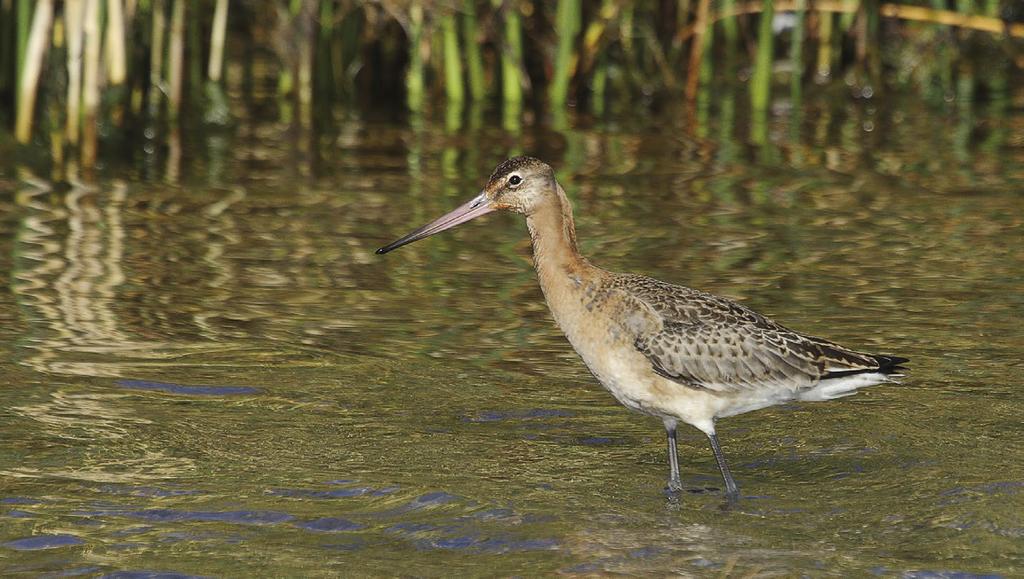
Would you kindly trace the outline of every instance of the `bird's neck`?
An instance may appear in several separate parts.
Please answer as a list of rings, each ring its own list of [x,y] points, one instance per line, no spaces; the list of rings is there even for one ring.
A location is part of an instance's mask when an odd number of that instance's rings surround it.
[[[548,199],[527,216],[527,223],[532,241],[534,265],[538,273],[542,289],[550,302],[554,292],[575,280],[577,286],[581,277],[592,267],[589,263],[578,251],[571,205],[562,188],[556,184],[556,195]]]

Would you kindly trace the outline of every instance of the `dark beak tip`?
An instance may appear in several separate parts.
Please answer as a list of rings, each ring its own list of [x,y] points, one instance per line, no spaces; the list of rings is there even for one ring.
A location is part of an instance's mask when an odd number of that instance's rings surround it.
[[[494,210],[490,205],[483,205],[482,194],[477,197],[429,223],[392,242],[376,250],[377,255],[384,254],[403,246],[451,228]]]

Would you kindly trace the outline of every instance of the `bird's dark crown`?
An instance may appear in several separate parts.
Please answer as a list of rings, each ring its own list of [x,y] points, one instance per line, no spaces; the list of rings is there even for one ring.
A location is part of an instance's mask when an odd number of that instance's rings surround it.
[[[525,156],[518,156],[507,159],[496,167],[489,179],[489,183],[498,180],[502,180],[512,172],[527,168],[545,166],[544,162],[533,157]]]

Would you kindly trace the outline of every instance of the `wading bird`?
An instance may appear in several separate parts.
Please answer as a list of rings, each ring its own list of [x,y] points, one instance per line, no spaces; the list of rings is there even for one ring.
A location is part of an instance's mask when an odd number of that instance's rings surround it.
[[[797,333],[740,304],[715,295],[637,275],[610,272],[593,265],[578,251],[571,206],[551,167],[532,157],[516,157],[499,164],[478,196],[440,218],[377,250],[379,255],[497,210],[511,211],[525,216],[532,242],[534,263],[545,299],[556,322],[595,377],[625,407],[662,419],[667,434],[670,474],[668,489],[673,492],[682,491],[676,445],[676,426],[681,421],[706,433],[723,478],[727,498],[734,501],[739,495],[715,432],[715,420],[790,401],[822,401],[849,395],[864,387],[894,380],[906,358],[857,352],[826,340]]]

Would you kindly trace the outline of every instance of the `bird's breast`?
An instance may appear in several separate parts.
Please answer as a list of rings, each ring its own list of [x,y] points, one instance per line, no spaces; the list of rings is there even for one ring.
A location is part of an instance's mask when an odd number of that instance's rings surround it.
[[[632,314],[616,293],[605,289],[598,283],[570,274],[565,277],[565,284],[544,286],[545,296],[555,321],[589,369],[601,383],[620,403],[634,410],[652,414],[661,414],[659,399],[665,395],[659,384],[662,380],[653,373],[650,363],[634,346],[635,332],[631,331],[628,319]]]

